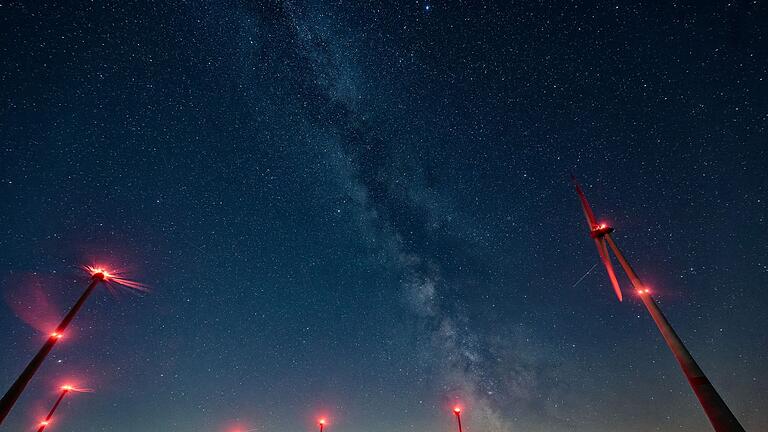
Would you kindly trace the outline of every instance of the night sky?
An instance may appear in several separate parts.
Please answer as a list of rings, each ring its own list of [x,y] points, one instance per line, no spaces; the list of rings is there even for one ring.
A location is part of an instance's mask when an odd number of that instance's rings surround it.
[[[185,2],[1,2],[0,9],[0,390],[5,392],[88,282],[79,264],[105,264],[151,286],[147,295],[101,289],[88,302],[2,426],[7,431],[31,431],[55,398],[56,387],[67,379],[95,390],[66,400],[50,431],[229,432],[238,428],[269,432],[313,431],[318,415],[329,417],[328,432],[433,432],[454,430],[453,403],[463,404],[466,432],[567,431],[706,431],[710,425],[653,323],[621,274],[626,302],[617,302],[589,235],[568,175],[577,174],[598,215],[617,227],[615,237],[695,357],[748,431],[768,430],[768,23],[766,1],[582,2],[372,2],[215,1]]]

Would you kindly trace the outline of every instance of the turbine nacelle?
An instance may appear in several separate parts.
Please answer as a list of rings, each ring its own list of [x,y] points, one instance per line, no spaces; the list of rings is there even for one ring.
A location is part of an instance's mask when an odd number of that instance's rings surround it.
[[[590,237],[595,238],[601,238],[608,234],[614,232],[614,228],[609,226],[606,224],[600,224],[598,225],[593,225],[590,231]]]

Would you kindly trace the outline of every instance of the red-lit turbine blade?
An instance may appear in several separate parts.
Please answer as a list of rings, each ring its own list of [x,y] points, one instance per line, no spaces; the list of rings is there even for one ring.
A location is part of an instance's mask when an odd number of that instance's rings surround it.
[[[602,238],[595,238],[595,241],[599,254],[608,274],[614,289],[619,301],[623,301],[623,296],[612,265],[605,242]]]
[[[645,289],[642,283],[637,275],[622,253],[617,246],[615,242],[612,238],[610,234],[606,234],[605,238],[613,251],[619,262],[622,268],[623,268],[634,288],[638,290],[642,290]]]
[[[572,178],[576,191],[579,196],[584,214],[588,223],[590,230],[594,228],[597,224],[596,219],[592,210],[583,191],[573,175]]]

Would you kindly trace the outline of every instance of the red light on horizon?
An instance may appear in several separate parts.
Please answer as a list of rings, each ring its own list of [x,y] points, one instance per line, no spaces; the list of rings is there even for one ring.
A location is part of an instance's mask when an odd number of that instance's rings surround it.
[[[40,426],[47,426],[50,422],[46,420],[44,420],[40,422]]]
[[[61,386],[61,390],[64,391],[70,391],[74,390],[74,387],[68,384],[66,385]]]
[[[318,420],[318,423],[321,425],[325,425],[326,423],[326,419],[324,418],[322,418]]]
[[[49,335],[52,337],[56,339],[61,339],[63,336],[63,334],[58,332],[53,332]]]
[[[453,408],[453,412],[458,415],[459,414],[461,413],[461,407],[457,406]]]

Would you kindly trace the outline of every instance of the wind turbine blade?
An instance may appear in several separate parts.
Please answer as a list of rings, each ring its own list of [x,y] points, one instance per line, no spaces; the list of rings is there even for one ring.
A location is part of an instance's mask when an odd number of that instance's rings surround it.
[[[605,267],[609,277],[619,301],[623,301],[623,296],[612,265],[605,242],[602,238],[595,238],[595,242],[601,259]]]
[[[642,290],[643,288],[642,282],[615,243],[610,234],[604,235],[617,258],[620,264],[624,270],[631,282],[635,289]]]
[[[575,187],[580,199],[582,208],[590,229],[591,230],[597,225],[597,221],[584,193],[576,179],[573,175],[571,177]]]

